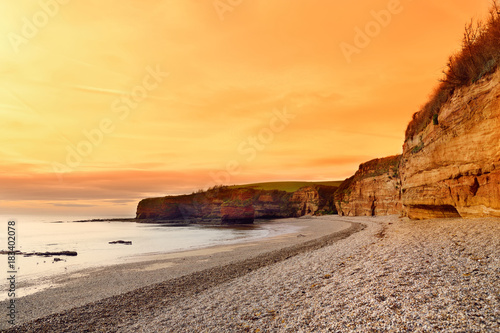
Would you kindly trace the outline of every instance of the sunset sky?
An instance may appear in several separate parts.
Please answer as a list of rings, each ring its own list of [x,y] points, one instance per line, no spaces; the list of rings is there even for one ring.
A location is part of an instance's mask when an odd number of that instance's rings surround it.
[[[4,214],[117,215],[133,217],[138,200],[145,197],[187,193],[219,183],[232,184],[280,180],[340,180],[352,175],[363,161],[401,153],[406,125],[435,87],[449,56],[459,48],[465,22],[487,15],[491,0],[361,0],[353,2],[321,0],[149,0],[145,1],[129,0],[18,0],[0,2],[0,41],[0,197],[0,211]]]

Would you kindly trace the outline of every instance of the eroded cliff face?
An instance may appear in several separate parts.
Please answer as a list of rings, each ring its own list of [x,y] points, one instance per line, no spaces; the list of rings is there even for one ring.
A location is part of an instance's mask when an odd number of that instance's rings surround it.
[[[315,185],[313,186],[306,186],[294,192],[291,201],[297,216],[310,215],[337,214],[337,210],[334,201],[334,195],[337,187],[321,185]]]
[[[418,219],[441,217],[476,217],[493,216],[500,217],[500,71],[497,70],[494,74],[477,82],[470,86],[457,89],[440,111],[436,125],[433,121],[422,131],[407,140],[404,145],[400,173],[402,184],[402,199],[405,214],[411,218]]]
[[[336,212],[333,202],[333,194],[337,188],[333,186],[315,185],[302,188],[293,193],[275,190],[257,190],[249,188],[240,188],[220,187],[204,192],[188,195],[143,199],[138,203],[136,219],[164,220],[175,222],[188,223],[209,221],[230,224],[252,223],[256,219],[294,217],[317,214],[331,214]]]
[[[348,216],[366,216],[385,215],[400,214],[402,206],[401,201],[401,186],[399,178],[398,171],[401,155],[397,155],[380,159],[377,159],[361,164],[354,176],[343,182],[335,194],[335,202],[339,215]]]

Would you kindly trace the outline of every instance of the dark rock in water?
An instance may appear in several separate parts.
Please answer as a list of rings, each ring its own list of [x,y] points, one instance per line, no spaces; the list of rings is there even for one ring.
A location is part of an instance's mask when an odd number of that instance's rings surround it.
[[[58,259],[57,257],[52,260],[55,262],[63,261],[63,259],[59,258]]]
[[[31,256],[42,256],[46,257],[53,256],[63,256],[61,255],[68,256],[77,256],[77,252],[75,251],[62,251],[58,252],[43,252],[23,253],[21,252],[17,254],[23,254],[23,255],[28,257]]]
[[[11,253],[17,254],[15,255],[23,254],[22,252],[18,250],[12,251],[5,250],[2,250],[1,249],[0,254],[11,255],[13,254]]]
[[[96,219],[80,220],[76,220],[72,222],[136,222],[136,219],[134,218],[109,218],[107,219]]]
[[[116,240],[118,241],[113,241],[107,242],[110,244],[117,244],[132,245],[132,241]]]

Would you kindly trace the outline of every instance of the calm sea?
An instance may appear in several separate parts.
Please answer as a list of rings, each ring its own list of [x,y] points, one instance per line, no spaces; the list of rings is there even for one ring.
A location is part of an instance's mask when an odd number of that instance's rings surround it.
[[[63,261],[54,261],[54,257],[41,257],[37,256],[27,257],[20,255],[16,256],[17,278],[19,282],[36,279],[46,278],[63,273],[68,273],[91,267],[111,265],[116,263],[131,262],[135,258],[139,261],[141,255],[174,252],[217,245],[231,244],[298,231],[297,227],[278,222],[261,223],[248,227],[178,226],[167,226],[159,224],[142,224],[131,222],[72,222],[76,220],[98,218],[94,216],[80,216],[68,217],[52,216],[48,217],[22,216],[0,216],[0,250],[7,250],[7,239],[8,221],[13,218],[16,222],[16,249],[25,252],[40,252],[75,251],[79,254],[75,257],[65,256],[56,256]],[[7,255],[0,255],[0,273],[7,274]],[[132,245],[114,244],[108,242],[118,240],[132,241]],[[5,284],[2,279],[2,289]]]

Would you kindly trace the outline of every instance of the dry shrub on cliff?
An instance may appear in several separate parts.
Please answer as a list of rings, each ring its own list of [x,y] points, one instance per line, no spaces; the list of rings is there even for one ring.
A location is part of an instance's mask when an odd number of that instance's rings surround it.
[[[410,139],[423,130],[431,121],[434,115],[439,113],[442,106],[449,98],[453,92],[453,88],[446,83],[442,82],[438,87],[436,87],[430,99],[419,112],[415,113],[407,128],[406,133],[406,140]]]
[[[495,71],[500,63],[500,7],[499,2],[495,0],[490,11],[490,18],[485,22],[478,21],[476,25],[472,22],[466,25],[461,50],[450,57],[440,85],[436,88],[429,101],[419,112],[415,113],[406,130],[406,140],[411,139],[428,125],[453,93],[455,89],[464,86],[474,83],[486,75]]]

